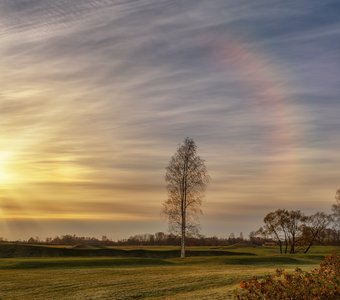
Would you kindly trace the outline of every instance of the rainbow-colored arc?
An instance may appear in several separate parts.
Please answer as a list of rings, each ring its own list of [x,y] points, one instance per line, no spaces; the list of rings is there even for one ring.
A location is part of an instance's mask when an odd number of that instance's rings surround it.
[[[238,39],[231,37],[223,40],[220,39],[214,42],[214,52],[217,53],[219,64],[226,65],[239,75],[245,78],[246,89],[250,91],[250,98],[254,99],[256,107],[263,109],[263,119],[261,122],[269,123],[271,127],[269,139],[270,142],[269,149],[271,153],[276,155],[269,155],[268,162],[272,166],[266,170],[267,174],[283,177],[285,180],[294,179],[297,173],[299,133],[296,127],[292,121],[296,113],[296,109],[291,105],[292,101],[289,101],[284,89],[278,68],[258,51],[250,50],[247,43],[243,42]]]

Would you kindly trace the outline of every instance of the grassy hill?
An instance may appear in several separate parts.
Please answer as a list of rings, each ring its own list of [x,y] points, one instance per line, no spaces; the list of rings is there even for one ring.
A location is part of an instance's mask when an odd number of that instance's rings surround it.
[[[109,257],[132,257],[155,258],[172,258],[180,256],[180,250],[166,247],[160,248],[158,247],[154,249],[150,247],[144,249],[135,247],[131,249],[104,247],[91,247],[79,245],[73,247],[65,246],[66,247],[58,246],[54,247],[52,246],[23,244],[17,243],[0,243],[0,258],[27,257],[95,257],[100,257],[104,256]],[[242,255],[256,255],[250,252],[233,251],[199,247],[195,248],[192,248],[187,251],[187,256],[219,256]]]

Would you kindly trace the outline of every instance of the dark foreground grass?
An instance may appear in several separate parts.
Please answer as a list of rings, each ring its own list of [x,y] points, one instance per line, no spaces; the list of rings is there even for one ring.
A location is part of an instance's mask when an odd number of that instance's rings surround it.
[[[154,258],[108,257],[81,257],[59,258],[14,258],[0,259],[0,299],[180,299],[230,299],[234,288],[243,280],[271,273],[277,268],[285,268],[291,270],[298,266],[305,270],[314,268],[322,258],[334,249],[328,248],[320,248],[308,255],[284,256],[277,255],[273,249],[265,249],[239,248],[234,252],[253,252],[252,256],[239,255],[231,256],[220,256],[190,257],[185,259],[173,258],[162,259]]]

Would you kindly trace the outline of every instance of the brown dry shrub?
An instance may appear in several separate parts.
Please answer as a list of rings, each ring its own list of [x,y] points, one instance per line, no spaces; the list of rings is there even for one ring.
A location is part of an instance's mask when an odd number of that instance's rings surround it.
[[[293,272],[288,272],[278,269],[274,275],[268,275],[261,279],[254,278],[248,281],[241,281],[240,288],[235,291],[236,298],[242,300],[258,300],[262,299],[271,300],[269,299],[282,300],[290,299],[299,300],[333,300],[340,299],[340,253],[338,252],[326,257],[320,265],[320,267],[309,272],[303,271],[298,268]]]

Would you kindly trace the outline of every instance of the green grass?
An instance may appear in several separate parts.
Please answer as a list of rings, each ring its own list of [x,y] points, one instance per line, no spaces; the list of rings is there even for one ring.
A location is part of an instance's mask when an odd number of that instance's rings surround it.
[[[150,299],[228,299],[232,297],[232,292],[241,280],[247,279],[253,276],[263,276],[268,273],[272,273],[277,267],[292,270],[297,267],[307,270],[316,267],[324,256],[335,250],[335,247],[314,247],[309,255],[302,254],[282,256],[277,254],[277,249],[267,248],[238,247],[233,249],[223,247],[214,250],[222,251],[233,251],[235,255],[217,256],[195,256],[184,259],[176,258],[144,258],[122,257],[66,257],[28,258],[0,258],[0,299]],[[190,251],[213,251],[215,247],[194,248]],[[156,250],[149,247],[143,250],[162,251],[175,250],[160,247]],[[250,253],[253,255],[236,255],[239,253]],[[125,250],[137,250],[131,248]]]

